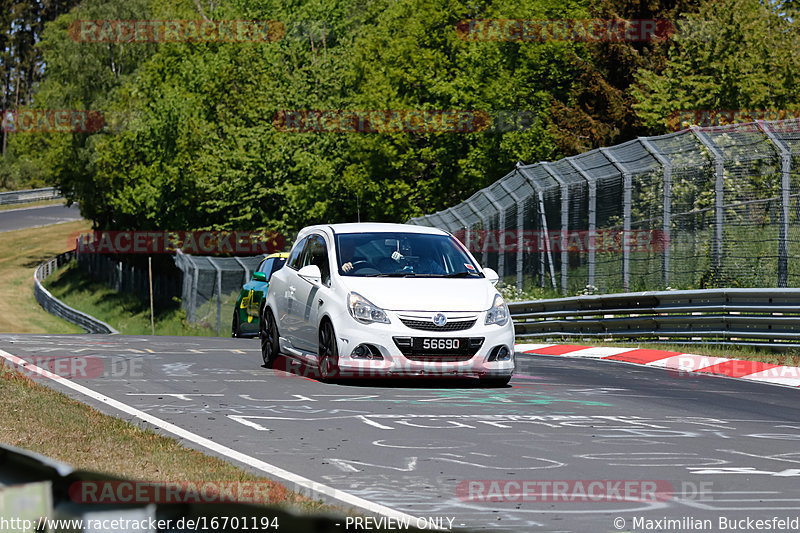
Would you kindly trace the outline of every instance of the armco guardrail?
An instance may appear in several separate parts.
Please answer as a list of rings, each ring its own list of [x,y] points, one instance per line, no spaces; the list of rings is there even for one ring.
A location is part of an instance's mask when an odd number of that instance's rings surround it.
[[[646,292],[585,296],[510,303],[509,308],[514,321],[517,338],[586,338],[679,340],[692,342],[716,340],[757,343],[775,346],[800,345],[800,289],[712,289],[701,290]]]
[[[0,531],[88,532],[123,533],[134,531],[150,533],[165,531],[176,533],[207,531],[238,533],[245,531],[275,531],[295,533],[336,533],[359,528],[348,527],[346,517],[329,514],[300,515],[296,509],[275,505],[260,505],[236,502],[238,497],[248,502],[259,496],[260,482],[234,482],[191,480],[172,480],[160,483],[138,482],[103,474],[80,470],[29,451],[0,444]],[[399,530],[389,525],[375,525],[368,530],[384,533]],[[422,533],[412,522],[411,526],[403,531]]]
[[[60,192],[55,188],[44,188],[6,192],[0,193],[0,205],[18,204],[62,198]]]
[[[37,301],[45,310],[83,328],[89,333],[118,334],[119,332],[106,323],[91,316],[68,306],[56,298],[42,286],[41,282],[62,265],[70,261],[74,257],[75,251],[70,251],[58,255],[54,258],[39,265],[34,272],[34,294]]]

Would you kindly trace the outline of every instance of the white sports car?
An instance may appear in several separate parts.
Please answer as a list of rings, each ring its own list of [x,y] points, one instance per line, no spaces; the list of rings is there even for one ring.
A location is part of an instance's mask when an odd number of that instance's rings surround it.
[[[472,377],[493,385],[507,384],[514,371],[514,330],[507,305],[494,286],[499,279],[495,270],[481,268],[463,244],[447,232],[432,228],[398,224],[359,223],[311,226],[301,230],[284,267],[273,274],[262,313],[260,336],[264,364],[271,368],[279,355],[283,354],[317,368],[323,380],[350,377],[416,376],[421,377]]]

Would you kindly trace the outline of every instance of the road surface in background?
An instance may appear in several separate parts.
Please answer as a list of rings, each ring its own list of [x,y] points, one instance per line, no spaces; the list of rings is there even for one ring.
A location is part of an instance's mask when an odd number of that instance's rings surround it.
[[[0,211],[0,232],[41,226],[82,219],[77,203],[69,207],[65,205],[53,205],[4,210]]]

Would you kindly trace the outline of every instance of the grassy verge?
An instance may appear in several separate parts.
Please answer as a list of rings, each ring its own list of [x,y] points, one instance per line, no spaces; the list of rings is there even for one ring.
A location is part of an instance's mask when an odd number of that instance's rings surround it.
[[[90,222],[82,220],[52,225],[40,228],[15,230],[0,233],[0,313],[0,332],[17,333],[81,333],[82,329],[48,313],[38,305],[33,294],[33,271],[40,263],[70,249],[70,237],[78,232],[90,230]]]
[[[111,325],[123,334],[136,335],[151,335],[151,329],[149,303],[131,294],[115,292],[105,284],[94,280],[80,269],[74,261],[45,280],[45,287],[56,297],[68,305],[91,315]],[[216,336],[216,321],[212,327],[207,320],[194,327],[185,320],[185,312],[179,309],[171,309],[157,312],[155,316],[155,331],[157,335],[189,335]],[[230,312],[233,302],[228,306],[223,305],[223,318],[221,335],[230,336]]]
[[[222,460],[182,446],[175,440],[101,413],[90,407],[37,383],[13,370],[0,366],[0,424],[3,442],[37,452],[75,467],[140,480],[166,482],[217,482],[234,481],[263,483],[265,488],[260,494],[267,494],[270,503],[294,505],[307,512],[332,511],[332,507],[289,491],[282,485],[242,470]]]
[[[238,468],[222,460],[185,447],[173,439],[107,415],[36,382],[10,368],[0,365],[0,442],[34,451],[78,468],[140,480],[177,482],[236,481],[262,483],[271,503],[295,506],[305,512],[334,512],[334,508],[289,491],[282,485]],[[71,235],[91,228],[85,220],[37,228],[0,233],[0,247],[4,251],[0,259],[0,331],[26,333],[82,333],[81,329],[45,312],[33,298],[32,281],[34,268],[43,261],[67,250]],[[127,333],[150,333],[149,309],[135,298],[115,293],[101,284],[94,284],[75,269],[66,268],[46,280],[57,297],[69,300],[70,305],[98,314],[115,315]],[[171,311],[158,318],[159,333],[174,335],[190,334],[201,335],[213,332],[183,326],[181,311]]]

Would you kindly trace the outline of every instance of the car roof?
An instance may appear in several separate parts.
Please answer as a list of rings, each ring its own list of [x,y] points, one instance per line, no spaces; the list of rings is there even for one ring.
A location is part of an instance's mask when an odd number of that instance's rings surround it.
[[[447,235],[448,233],[440,229],[431,227],[407,224],[364,222],[362,223],[344,223],[312,226],[304,228],[300,231],[301,236],[313,231],[329,230],[336,234],[363,233],[397,232],[442,235]]]

